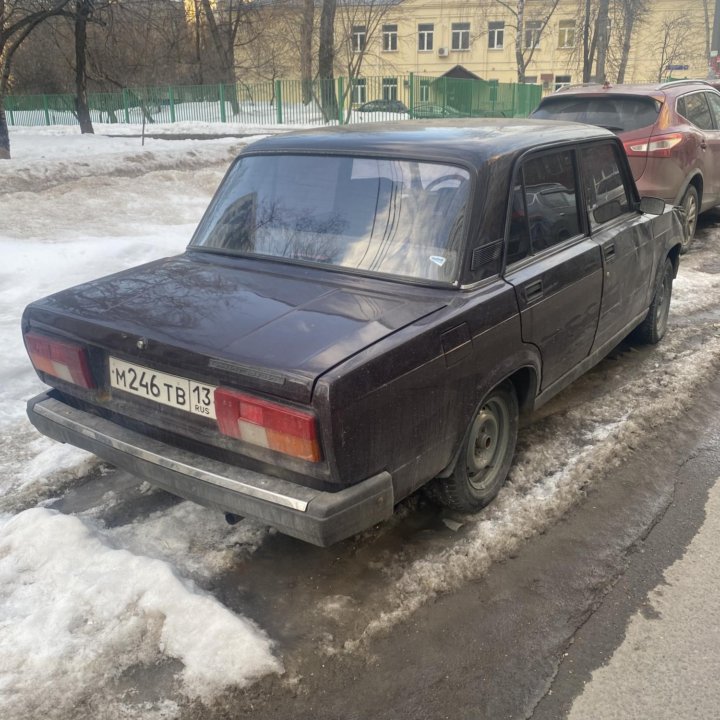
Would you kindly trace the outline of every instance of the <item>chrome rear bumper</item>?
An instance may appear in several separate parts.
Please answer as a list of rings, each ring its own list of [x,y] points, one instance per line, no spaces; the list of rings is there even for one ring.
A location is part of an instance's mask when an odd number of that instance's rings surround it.
[[[327,546],[352,535],[390,517],[393,511],[393,489],[391,476],[384,472],[338,492],[319,491],[261,473],[207,458],[197,454],[145,436],[108,420],[70,406],[45,393],[28,401],[28,416],[33,425],[42,433],[56,440],[80,447],[119,467],[172,493],[209,507],[266,522],[287,534],[320,546]]]

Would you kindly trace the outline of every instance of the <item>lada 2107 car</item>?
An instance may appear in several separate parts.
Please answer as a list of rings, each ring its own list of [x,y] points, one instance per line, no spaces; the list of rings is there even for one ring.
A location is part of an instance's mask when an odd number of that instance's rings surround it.
[[[26,346],[39,377],[53,388],[28,402],[29,419],[47,436],[82,447],[168,491],[233,515],[255,517],[289,534],[322,546],[343,539],[391,516],[394,504],[430,481],[436,497],[458,511],[476,511],[495,497],[511,467],[520,413],[540,405],[598,361],[631,330],[652,344],[664,335],[682,236],[681,219],[660,200],[639,199],[621,143],[610,131],[587,125],[515,120],[444,121],[324,130],[272,137],[248,146],[230,168],[184,253],[74,287],[30,304],[21,320]]]

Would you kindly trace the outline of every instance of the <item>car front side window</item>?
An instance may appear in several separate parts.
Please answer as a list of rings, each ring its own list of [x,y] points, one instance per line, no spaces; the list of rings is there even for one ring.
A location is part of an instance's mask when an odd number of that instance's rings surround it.
[[[612,220],[629,211],[630,207],[629,197],[618,155],[617,147],[611,143],[604,143],[590,146],[581,149],[582,176],[588,213],[592,227],[596,227]]]

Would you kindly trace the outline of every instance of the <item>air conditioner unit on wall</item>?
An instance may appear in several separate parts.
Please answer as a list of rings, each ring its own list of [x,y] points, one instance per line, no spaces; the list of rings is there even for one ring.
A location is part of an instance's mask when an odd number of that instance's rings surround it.
[[[449,55],[449,51],[447,47],[439,47],[437,53],[439,57],[446,57]]]

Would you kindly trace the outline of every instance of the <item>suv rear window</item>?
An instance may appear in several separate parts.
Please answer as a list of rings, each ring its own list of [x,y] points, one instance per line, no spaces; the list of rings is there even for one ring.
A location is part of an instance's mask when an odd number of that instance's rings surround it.
[[[653,125],[658,117],[661,103],[653,98],[604,95],[600,97],[581,97],[575,96],[555,97],[546,99],[532,115],[532,118],[580,122],[600,126],[615,132],[630,131]]]

